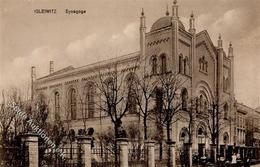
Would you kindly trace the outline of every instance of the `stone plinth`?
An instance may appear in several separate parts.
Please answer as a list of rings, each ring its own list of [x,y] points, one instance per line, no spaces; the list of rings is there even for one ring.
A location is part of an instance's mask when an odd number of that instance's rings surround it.
[[[91,145],[92,137],[82,136],[78,136],[77,139],[78,143],[83,150],[84,152],[84,154],[82,154],[82,158],[84,161],[84,167],[91,167]]]
[[[155,142],[151,140],[147,140],[149,141],[145,141],[146,155],[146,160],[145,158],[146,164],[146,166],[149,167],[155,167]]]
[[[126,138],[119,138],[118,137],[117,142],[119,149],[119,159],[120,167],[128,167],[128,139]]]

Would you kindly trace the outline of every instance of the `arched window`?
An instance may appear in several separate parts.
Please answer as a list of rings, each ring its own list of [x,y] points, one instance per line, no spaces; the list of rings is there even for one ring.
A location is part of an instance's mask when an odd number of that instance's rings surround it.
[[[54,101],[55,105],[54,103],[55,107],[55,119],[57,120],[59,118],[60,114],[60,96],[59,92],[55,92],[54,95]]]
[[[77,106],[76,94],[76,90],[73,88],[72,87],[69,91],[68,95],[69,97],[69,110],[71,115],[71,119],[74,120],[76,119],[76,106],[77,108],[76,104]]]
[[[196,97],[195,106],[196,113],[199,113],[199,99],[197,98]]]
[[[159,57],[161,58],[161,73],[164,74],[167,72],[167,64],[166,60],[167,62],[166,56],[167,55],[163,54]]]
[[[184,62],[184,74],[187,75],[187,57],[185,57]]]
[[[157,58],[154,56],[152,59],[152,73],[153,75],[157,74]]]
[[[198,130],[198,136],[200,136],[204,135],[204,131],[202,127],[201,126]]]
[[[136,90],[136,82],[137,78],[135,77],[137,77],[134,73],[130,73],[126,78],[127,87],[129,92],[128,95],[128,109],[129,113],[136,113],[137,111]]]
[[[224,106],[224,119],[228,119],[228,105],[227,102]]]
[[[179,139],[182,144],[190,142],[189,141],[189,135],[188,130],[185,126],[184,128],[182,128],[180,132],[180,136]]]
[[[156,111],[158,112],[162,112],[163,108],[163,90],[161,88],[157,88],[155,89],[156,97]]]
[[[200,95],[199,102],[199,112],[201,113],[203,110],[204,109],[203,104],[203,97],[204,96]]]
[[[179,56],[179,73],[183,73],[183,55],[181,53]]]
[[[188,93],[186,88],[185,87],[182,91],[181,95],[182,101],[182,108],[183,110],[187,110],[188,100]]]
[[[92,118],[94,117],[95,109],[95,89],[94,84],[91,83],[87,85],[86,98],[86,103],[85,101],[86,106],[85,109],[85,113],[88,113],[88,118]]]

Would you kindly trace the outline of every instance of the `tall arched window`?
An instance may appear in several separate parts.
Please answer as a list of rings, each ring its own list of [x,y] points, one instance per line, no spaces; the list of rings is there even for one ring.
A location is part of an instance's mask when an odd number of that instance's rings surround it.
[[[58,118],[60,115],[60,96],[59,92],[55,92],[54,95],[54,101],[55,105],[54,103],[55,107],[55,119],[59,119]]]
[[[203,105],[204,109],[204,112],[207,112],[208,110],[208,104],[206,100],[204,102],[204,107]]]
[[[152,57],[152,73],[153,75],[157,74],[157,59],[154,55],[154,57]]]
[[[188,101],[188,93],[186,88],[185,87],[182,91],[181,97],[182,99],[182,109],[185,110],[187,109]]]
[[[181,53],[179,56],[179,73],[183,73],[183,55]]]
[[[224,119],[228,119],[228,105],[227,102],[224,106]]]
[[[166,60],[167,62],[166,56],[167,55],[163,54],[159,57],[161,58],[161,73],[164,74],[167,72],[167,64]]]
[[[126,82],[129,93],[128,91],[128,109],[129,113],[136,113],[137,111],[136,90],[136,86],[135,88],[137,76],[133,73],[130,73],[126,78]]]
[[[203,97],[204,96],[200,95],[199,100],[199,110],[200,114],[204,109],[203,104]]]
[[[71,115],[71,119],[74,120],[76,119],[76,109],[77,105],[76,94],[76,90],[73,88],[72,87],[69,91],[68,95],[69,97],[69,110]]]
[[[187,75],[187,57],[185,57],[184,62],[184,74]]]
[[[91,83],[87,85],[86,98],[86,103],[85,101],[86,106],[85,109],[85,113],[88,113],[88,118],[92,118],[94,117],[95,109],[95,89],[94,84]]]

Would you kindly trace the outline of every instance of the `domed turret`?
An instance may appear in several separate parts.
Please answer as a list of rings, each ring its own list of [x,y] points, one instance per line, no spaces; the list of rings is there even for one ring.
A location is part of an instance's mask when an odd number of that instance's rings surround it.
[[[151,31],[155,31],[161,29],[172,26],[172,17],[170,16],[166,16],[164,17],[163,17],[159,19],[152,25],[151,30]],[[179,28],[184,29],[185,29],[184,25],[183,24],[180,20],[178,20],[179,22]]]

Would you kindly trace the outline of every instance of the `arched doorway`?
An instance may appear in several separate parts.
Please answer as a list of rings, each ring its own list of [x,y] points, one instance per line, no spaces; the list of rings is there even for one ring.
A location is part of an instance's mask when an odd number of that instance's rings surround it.
[[[229,136],[227,132],[226,131],[223,135],[223,139],[221,140],[223,140],[223,144],[220,145],[220,157],[226,157],[227,153],[227,146],[229,142]]]
[[[205,155],[206,138],[206,128],[204,126],[200,125],[199,127],[198,125],[197,131],[198,147],[198,156],[200,157],[204,157]]]

